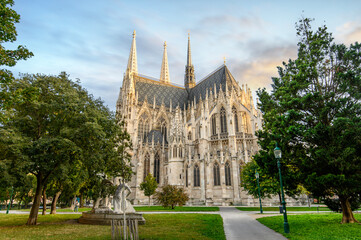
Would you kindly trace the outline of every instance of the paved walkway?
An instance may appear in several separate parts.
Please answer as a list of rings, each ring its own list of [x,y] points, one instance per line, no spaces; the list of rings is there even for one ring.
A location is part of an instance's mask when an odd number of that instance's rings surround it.
[[[282,235],[266,227],[250,216],[249,213],[242,212],[233,207],[220,207],[220,213],[223,219],[224,224],[224,228],[227,240],[282,240],[287,238]]]

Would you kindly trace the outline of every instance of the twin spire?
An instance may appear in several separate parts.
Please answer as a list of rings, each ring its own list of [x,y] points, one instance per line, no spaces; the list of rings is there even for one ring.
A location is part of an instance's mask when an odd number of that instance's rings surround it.
[[[161,82],[170,83],[169,70],[168,64],[167,51],[167,45],[165,41],[164,44],[164,50],[163,57],[162,61],[161,70],[160,80]]]
[[[188,41],[187,62],[185,74],[185,87],[187,88],[191,88],[195,86],[194,67],[192,64],[191,54],[190,41],[190,37],[188,32]],[[138,74],[137,60],[136,45],[136,32],[134,29],[132,43],[129,57],[127,69],[127,72],[132,73]],[[164,49],[162,63],[161,68],[160,81],[166,83],[170,83],[169,70],[168,60],[167,53],[167,45],[165,41],[164,43]]]
[[[131,48],[129,57],[128,62],[127,71],[130,71],[128,72],[133,73],[138,74],[137,63],[136,43],[136,31],[134,30],[133,34],[133,38]]]

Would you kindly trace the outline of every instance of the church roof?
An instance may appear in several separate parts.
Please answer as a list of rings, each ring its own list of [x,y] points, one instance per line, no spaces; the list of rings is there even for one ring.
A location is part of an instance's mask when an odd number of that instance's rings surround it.
[[[239,87],[233,76],[225,65],[223,65],[217,69],[202,80],[201,82],[197,83],[195,87],[191,89],[189,96],[189,99],[194,100],[195,97],[197,102],[201,96],[202,99],[205,99],[206,93],[208,91],[211,89],[214,94],[214,86],[216,87],[217,93],[219,92],[221,87],[222,87],[222,91],[226,91],[226,85],[230,91],[232,87],[237,89]]]
[[[149,78],[138,75],[135,79],[135,89],[138,94],[138,98],[141,103],[147,99],[148,103],[152,104],[155,97],[156,105],[160,106],[163,102],[165,106],[169,108],[170,106],[170,101],[172,104],[172,109],[178,106],[183,110],[184,105],[188,106],[188,101],[193,101],[195,97],[197,102],[200,97],[205,100],[206,92],[210,90],[214,93],[214,88],[215,86],[218,93],[222,87],[222,91],[225,91],[227,86],[229,91],[232,88],[239,88],[239,87],[233,76],[225,65],[223,65],[217,69],[201,81],[193,88],[187,89],[171,84],[153,80]]]
[[[136,80],[135,89],[138,93],[139,101],[143,102],[146,98],[148,102],[152,104],[155,97],[156,105],[160,106],[163,102],[165,106],[169,108],[170,106],[170,102],[172,102],[172,109],[178,106],[183,109],[184,105],[188,100],[188,95],[186,89],[170,84],[160,82],[144,78],[145,77],[137,77]]]

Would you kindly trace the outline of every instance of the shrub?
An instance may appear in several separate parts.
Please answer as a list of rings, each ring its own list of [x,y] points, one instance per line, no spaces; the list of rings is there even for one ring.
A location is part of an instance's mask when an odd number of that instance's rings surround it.
[[[331,211],[336,212],[340,212],[341,214],[342,210],[341,203],[338,198],[328,198],[324,199],[324,202]],[[354,196],[349,199],[349,201],[351,206],[351,210],[354,211],[358,209],[361,205],[361,201],[360,196]]]
[[[185,193],[183,188],[179,188],[175,186],[171,185],[165,185],[167,186],[163,186],[161,191],[156,193],[155,195],[158,203],[162,205],[163,207],[168,208],[166,207],[171,207],[171,209],[174,209],[176,205],[183,206],[189,199],[187,193]]]

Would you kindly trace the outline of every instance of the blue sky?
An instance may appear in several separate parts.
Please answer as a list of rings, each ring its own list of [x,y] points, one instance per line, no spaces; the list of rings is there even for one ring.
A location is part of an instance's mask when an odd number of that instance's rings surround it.
[[[186,61],[187,33],[191,34],[192,59],[195,67],[196,81],[200,80],[223,63],[223,57],[226,57],[226,64],[240,84],[247,84],[254,91],[261,87],[270,87],[271,77],[277,75],[277,66],[291,58],[295,58],[297,53],[297,41],[295,23],[301,16],[316,18],[312,26],[316,27],[325,24],[334,35],[336,41],[348,44],[361,40],[361,1],[354,0],[304,1],[249,0],[227,1],[184,1],[94,0],[16,0],[14,8],[21,16],[20,22],[17,26],[18,42],[6,46],[11,49],[17,44],[25,45],[34,53],[34,57],[26,61],[21,61],[11,70],[15,73],[42,73],[55,75],[65,70],[73,80],[80,79],[83,86],[96,97],[101,97],[113,111],[126,67],[129,54],[133,29],[137,32],[138,72],[159,79],[163,50],[163,42],[167,40],[170,75],[171,82],[183,85],[184,70]]]

